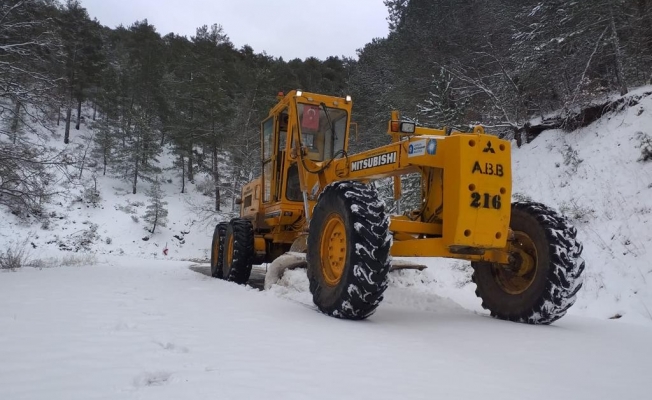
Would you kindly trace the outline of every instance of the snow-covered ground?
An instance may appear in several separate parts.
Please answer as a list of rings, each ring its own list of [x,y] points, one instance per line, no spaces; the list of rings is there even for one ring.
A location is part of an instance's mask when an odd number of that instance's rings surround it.
[[[569,316],[552,326],[531,326],[500,321],[470,311],[422,286],[406,287],[395,281],[387,292],[387,300],[370,320],[359,322],[337,320],[316,312],[307,293],[307,282],[302,271],[291,271],[281,286],[267,293],[217,280],[189,270],[189,263],[100,256],[96,266],[32,269],[0,274],[2,301],[0,312],[0,400],[45,399],[51,400],[92,399],[381,399],[644,399],[650,396],[649,372],[652,367],[652,326],[632,325],[618,321]]]
[[[215,280],[196,272],[198,263],[206,262],[215,219],[208,221],[194,213],[188,203],[211,202],[191,183],[186,194],[180,194],[180,178],[167,168],[162,175],[170,216],[168,226],[150,236],[142,219],[147,201],[145,182],[133,196],[130,184],[108,176],[97,179],[102,199],[98,207],[74,201],[83,188],[70,186],[47,208],[52,217],[49,226],[24,222],[5,212],[0,219],[0,248],[5,249],[24,243],[42,267],[0,272],[0,399],[164,399],[195,398],[244,399],[395,398],[608,399],[647,399],[652,388],[646,379],[652,367],[652,224],[652,162],[640,163],[642,133],[652,136],[652,95],[632,106],[573,133],[550,131],[513,152],[514,197],[544,202],[573,218],[584,246],[585,284],[568,315],[549,327],[521,325],[489,319],[475,295],[467,263],[456,261],[418,259],[429,267],[424,271],[393,271],[385,299],[371,319],[360,322],[342,321],[320,315],[312,305],[305,270],[290,270],[267,292]],[[73,131],[73,146],[90,130],[83,124],[81,132]],[[161,167],[172,165],[168,155],[161,157]],[[652,90],[650,86],[636,90],[638,95]]]

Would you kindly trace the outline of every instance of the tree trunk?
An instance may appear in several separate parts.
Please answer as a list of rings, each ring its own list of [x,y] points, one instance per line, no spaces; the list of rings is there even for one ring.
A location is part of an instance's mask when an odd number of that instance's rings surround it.
[[[11,130],[13,138],[13,144],[16,144],[17,140],[18,133],[20,125],[20,117],[21,105],[19,100],[16,100],[15,108],[12,122],[11,126]]]
[[[155,212],[155,219],[153,225],[153,229],[152,227],[151,234],[153,235],[157,226],[158,216],[158,208]]]
[[[238,197],[241,195],[235,190],[238,186],[238,175],[236,169],[234,168],[233,174],[232,189],[233,187],[232,194],[232,200],[231,211],[236,210],[236,206],[235,202],[237,196]]]
[[[61,112],[61,106],[58,106],[57,121],[57,126],[60,126]]]
[[[80,169],[80,173],[78,179],[82,180],[81,179],[83,174],[83,172],[85,165],[85,159],[87,155],[89,149],[93,141],[93,136],[90,136],[90,137],[84,151],[81,163]]]
[[[132,192],[134,194],[138,193],[137,192],[137,186],[139,162],[139,158],[137,156],[135,162],[135,167]]]
[[[74,50],[73,55],[69,85],[69,98],[67,106],[67,111],[66,124],[64,138],[64,144],[69,144],[70,129],[72,114],[72,107],[74,96],[75,69],[76,59],[77,50],[76,45]]]
[[[72,110],[70,104],[67,109],[67,113],[65,129],[64,138],[64,143],[67,144],[69,143],[70,129]]]
[[[97,107],[97,103],[95,100],[93,103],[93,118],[92,116],[93,121],[96,121]]]
[[[166,133],[167,119],[168,118],[164,117],[165,118],[162,122],[161,135],[161,141],[160,143],[161,147],[164,146],[165,142]]]
[[[638,0],[638,9],[639,15],[641,22],[640,26],[648,52],[648,56],[652,57],[652,10],[650,6],[650,0]],[[649,74],[649,80],[652,84],[652,69],[645,71]]]
[[[103,176],[106,176],[107,164],[107,153],[106,149],[103,153]]]
[[[192,145],[189,146],[190,149],[188,153],[188,181],[192,183],[194,181],[194,177],[193,162],[194,162],[193,158]]]
[[[614,47],[614,52],[616,68],[616,75],[620,91],[621,96],[627,94],[628,90],[624,74],[623,60],[623,56],[617,31],[614,14],[612,8],[610,8],[610,20],[612,35],[612,43]]]
[[[181,160],[182,176],[182,187],[181,192],[182,194],[185,193],[185,159],[183,155],[180,156]]]
[[[77,114],[77,120],[75,129],[78,130],[80,130],[80,124],[81,114],[82,102],[81,97],[78,101]]]
[[[219,177],[219,168],[218,158],[217,147],[218,146],[214,145],[212,151],[212,168],[213,176],[215,187],[215,211],[220,211],[220,200]]]
[[[132,93],[132,95],[129,108],[127,115],[127,128],[125,129],[129,130],[131,126],[132,110],[133,110],[134,102],[134,96]]]

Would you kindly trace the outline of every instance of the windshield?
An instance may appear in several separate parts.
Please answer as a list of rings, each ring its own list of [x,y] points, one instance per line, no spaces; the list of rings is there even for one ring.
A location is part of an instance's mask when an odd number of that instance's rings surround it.
[[[344,149],[347,121],[348,116],[346,110],[315,105],[302,104],[298,104],[298,114],[302,145],[308,149],[308,158],[314,161],[319,161],[330,160],[336,155],[338,158],[343,156],[342,151]]]

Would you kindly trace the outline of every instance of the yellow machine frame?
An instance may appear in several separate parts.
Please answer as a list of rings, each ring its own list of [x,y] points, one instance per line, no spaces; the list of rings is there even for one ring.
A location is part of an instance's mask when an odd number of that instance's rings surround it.
[[[292,91],[281,98],[261,127],[263,164],[268,173],[244,186],[241,216],[252,221],[256,233],[254,247],[259,260],[270,261],[289,249],[290,245],[307,232],[312,211],[322,190],[331,183],[344,180],[365,181],[394,177],[395,199],[401,196],[400,176],[413,173],[421,174],[422,207],[399,216],[392,216],[390,226],[394,241],[391,250],[393,256],[443,257],[508,264],[511,250],[508,245],[511,201],[511,148],[509,142],[485,133],[482,127],[475,127],[471,134],[419,127],[400,119],[398,112],[393,112],[387,130],[392,139],[391,144],[353,155],[347,154],[350,133],[352,101],[350,97],[341,98],[297,91]],[[316,161],[302,141],[298,110],[298,103],[318,107],[323,105],[346,111],[347,115],[343,152],[333,159]],[[289,169],[297,166],[302,201],[287,199]],[[272,119],[274,128],[271,152],[266,152],[264,130]]]

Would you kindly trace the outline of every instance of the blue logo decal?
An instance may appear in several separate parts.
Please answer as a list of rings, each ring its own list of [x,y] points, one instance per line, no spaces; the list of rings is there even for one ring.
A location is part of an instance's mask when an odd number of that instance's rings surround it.
[[[437,151],[437,140],[433,139],[429,139],[428,141],[427,148],[427,153],[430,155],[435,155]]]
[[[414,152],[414,146],[411,144],[409,145],[408,154],[413,154]]]

